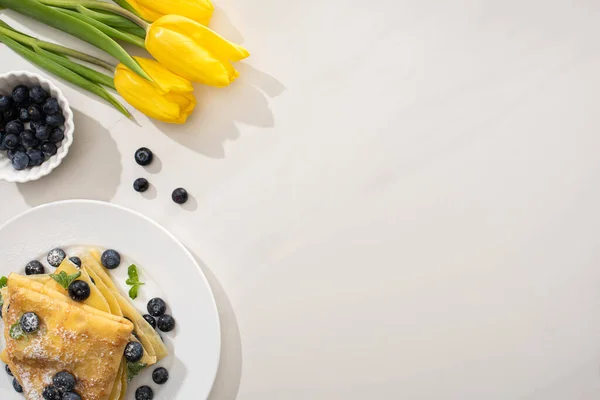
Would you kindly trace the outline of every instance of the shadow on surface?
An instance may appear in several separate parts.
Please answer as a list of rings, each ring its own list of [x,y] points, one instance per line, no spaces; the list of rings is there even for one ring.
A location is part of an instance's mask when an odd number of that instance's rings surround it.
[[[60,200],[79,198],[108,201],[115,195],[120,179],[122,168],[120,155],[116,143],[110,135],[107,129],[91,117],[73,109],[75,130],[73,143],[67,155],[60,165],[47,176],[35,181],[16,185],[29,207]]]

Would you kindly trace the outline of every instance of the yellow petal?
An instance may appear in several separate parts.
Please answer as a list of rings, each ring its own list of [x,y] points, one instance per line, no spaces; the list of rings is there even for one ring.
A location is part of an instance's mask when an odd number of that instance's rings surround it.
[[[145,7],[142,6],[138,1],[134,0],[127,0],[127,1],[142,17],[143,18],[148,21],[154,21],[160,18],[163,14],[153,10],[153,9]]]
[[[186,17],[205,25],[208,25],[214,11],[214,6],[210,0],[137,0],[142,7],[153,10],[157,13],[164,15],[172,14]]]
[[[171,92],[177,92],[182,93],[189,92],[193,92],[193,87],[190,81],[175,74],[155,60],[141,57],[133,57],[147,73],[151,76],[158,91],[163,94]]]

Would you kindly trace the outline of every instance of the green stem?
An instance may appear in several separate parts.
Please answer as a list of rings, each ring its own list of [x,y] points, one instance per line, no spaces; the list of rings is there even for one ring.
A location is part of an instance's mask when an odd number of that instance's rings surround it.
[[[116,3],[121,7],[129,11],[135,15],[139,17],[141,17],[141,15],[125,0],[112,0]]]
[[[128,19],[122,16],[109,13],[105,11],[95,11],[87,8],[80,5],[76,8],[79,12],[105,24],[114,28],[118,28],[119,30],[128,29],[136,29],[145,33],[145,31],[137,25]]]
[[[91,9],[107,11],[125,17],[138,25],[145,30],[149,27],[149,23],[134,13],[117,5],[97,0],[36,0],[40,3],[50,6],[72,9],[77,9],[78,6],[82,6]]]

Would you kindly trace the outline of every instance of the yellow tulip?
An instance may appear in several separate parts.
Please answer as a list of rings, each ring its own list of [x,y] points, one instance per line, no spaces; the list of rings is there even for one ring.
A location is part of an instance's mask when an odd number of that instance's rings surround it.
[[[226,87],[240,75],[234,68],[230,62],[239,61],[249,56],[249,52],[241,46],[231,43],[207,27],[187,18],[175,15],[167,15],[160,18],[150,25],[146,38],[146,48],[160,63],[176,74],[192,81],[218,87]]]
[[[214,11],[214,7],[211,0],[126,0],[143,18],[149,21],[154,21],[165,15],[173,14],[187,17],[204,25],[208,25]]]
[[[138,110],[150,117],[164,122],[180,124],[184,123],[195,107],[196,103],[191,82],[173,73],[156,61],[139,57],[134,57],[147,74],[152,78],[153,82],[148,81],[132,71],[123,64],[119,64],[116,69],[114,81],[116,90],[126,101]]]

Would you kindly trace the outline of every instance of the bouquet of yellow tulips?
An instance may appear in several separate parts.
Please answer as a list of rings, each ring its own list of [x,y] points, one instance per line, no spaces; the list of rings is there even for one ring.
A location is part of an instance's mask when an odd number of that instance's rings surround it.
[[[17,31],[0,20],[0,41],[31,62],[64,79],[103,98],[126,116],[131,117],[128,111],[107,89],[115,89],[125,101],[149,117],[166,122],[182,124],[192,112],[196,104],[192,82],[219,87],[226,87],[240,75],[231,63],[249,57],[248,51],[241,46],[228,41],[207,27],[214,9],[210,0],[114,0],[116,4],[98,0],[0,0],[0,6],[13,10],[73,35],[101,49],[120,61],[116,68],[102,60],[72,49],[37,39]],[[129,43],[146,49],[153,58],[131,57],[118,41]],[[81,64],[73,59],[87,62],[110,72],[105,73]]]

